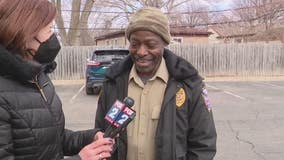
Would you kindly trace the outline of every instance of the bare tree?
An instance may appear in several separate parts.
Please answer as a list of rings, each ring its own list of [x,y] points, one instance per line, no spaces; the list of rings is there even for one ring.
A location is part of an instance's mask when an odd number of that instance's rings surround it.
[[[191,0],[97,0],[97,2],[101,5],[107,6],[115,10],[120,11],[125,13],[126,20],[127,19],[129,19],[129,15],[134,12],[140,8],[147,6],[149,6],[159,8],[166,12],[170,12],[180,6],[188,2],[193,1]]]
[[[209,23],[208,7],[199,3],[199,1],[190,1],[192,2],[187,2],[183,4],[183,8],[184,12],[180,12],[175,10],[177,9],[173,9],[172,12],[169,13],[169,16],[171,21],[171,25],[174,26],[185,26],[192,27],[201,26],[202,24],[207,25],[205,24]]]
[[[65,17],[63,12],[67,10],[62,10],[62,4],[67,5],[60,0],[52,0],[52,2],[56,5],[58,12],[57,19],[56,17],[56,22],[62,42],[65,45],[84,45],[88,42],[93,42],[92,37],[89,36],[88,24],[88,20],[91,13],[91,10],[95,1],[96,0],[83,0],[83,2],[80,0],[72,0],[72,9],[70,10],[71,18],[70,23],[66,25],[66,21],[64,21]]]
[[[247,22],[249,27],[254,27],[258,26],[259,29],[260,25],[265,30],[271,29],[272,27],[278,23],[279,19],[283,19],[284,15],[284,1],[282,0],[238,0],[240,1],[235,1],[235,6],[238,8],[242,8],[235,11],[236,15],[238,15],[241,20]]]
[[[193,2],[193,0],[179,0],[181,1],[173,0],[165,0],[167,1],[162,1],[164,2],[160,5],[163,7],[165,7],[168,12],[171,12],[180,6],[185,4],[189,2]]]
[[[199,23],[205,23],[209,21],[208,14],[207,15],[208,8],[202,6],[200,7],[198,2],[191,0],[51,0],[56,6],[58,10],[58,15],[56,21],[59,33],[62,38],[62,43],[65,45],[92,45],[94,42],[94,36],[104,33],[104,32],[113,31],[113,28],[122,29],[126,26],[132,13],[141,8],[145,6],[150,6],[160,8],[166,13],[167,13],[170,19],[176,16],[178,25],[179,24],[194,26]],[[175,12],[179,12],[181,9],[186,12],[202,11],[202,13],[194,14],[175,14]],[[70,22],[65,20],[70,18]],[[70,8],[72,9],[66,9],[66,6]]]

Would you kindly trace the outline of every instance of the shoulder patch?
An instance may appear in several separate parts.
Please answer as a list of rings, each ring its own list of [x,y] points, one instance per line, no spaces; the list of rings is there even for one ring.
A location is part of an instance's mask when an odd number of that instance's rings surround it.
[[[209,112],[212,110],[211,102],[210,101],[208,96],[208,92],[206,88],[202,88],[202,96],[204,100],[205,104],[206,107]]]
[[[177,107],[181,107],[184,103],[186,98],[185,90],[182,88],[180,88],[176,94],[176,105]]]

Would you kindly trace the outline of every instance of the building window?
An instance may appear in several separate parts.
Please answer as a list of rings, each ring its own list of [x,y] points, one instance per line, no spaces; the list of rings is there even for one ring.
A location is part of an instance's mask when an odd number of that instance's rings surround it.
[[[242,43],[242,39],[238,38],[240,39],[235,39],[235,42],[238,43]]]
[[[173,43],[183,43],[183,37],[173,37],[172,40]]]

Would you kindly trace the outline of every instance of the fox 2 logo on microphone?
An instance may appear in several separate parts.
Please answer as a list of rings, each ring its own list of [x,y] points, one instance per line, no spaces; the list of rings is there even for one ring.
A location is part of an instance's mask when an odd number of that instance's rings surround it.
[[[118,100],[117,99],[111,108],[108,112],[105,117],[105,121],[106,120],[111,124],[118,128],[120,128],[124,123],[130,119],[135,118],[132,116],[135,116],[135,111],[132,109],[128,107],[123,103]]]

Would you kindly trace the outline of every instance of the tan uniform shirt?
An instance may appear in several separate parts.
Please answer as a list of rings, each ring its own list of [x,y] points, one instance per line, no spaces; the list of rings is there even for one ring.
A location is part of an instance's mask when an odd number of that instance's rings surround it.
[[[162,59],[162,62],[155,75],[144,85],[133,66],[129,76],[129,80],[128,95],[136,101],[133,107],[136,112],[136,116],[133,122],[130,123],[127,128],[128,146],[127,156],[127,160],[155,160],[155,143],[154,139],[157,125],[164,95],[169,75],[164,59]]]

